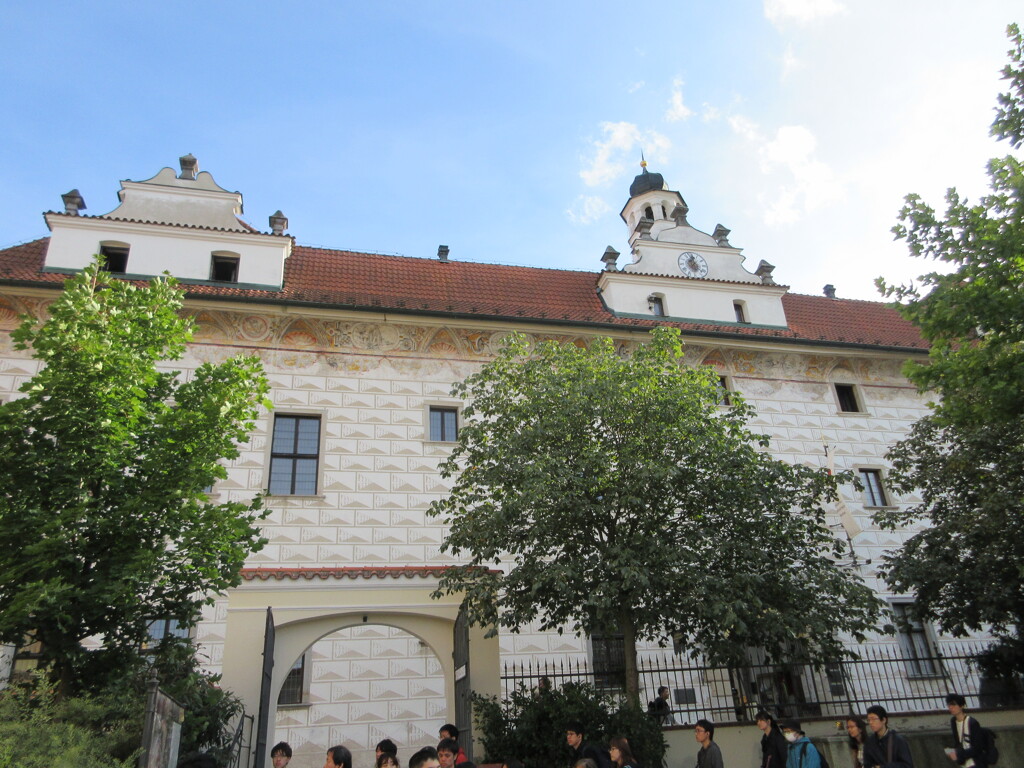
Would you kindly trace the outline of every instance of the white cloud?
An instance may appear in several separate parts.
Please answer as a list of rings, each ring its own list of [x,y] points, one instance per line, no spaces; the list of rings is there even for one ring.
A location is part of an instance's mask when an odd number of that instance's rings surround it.
[[[593,154],[589,159],[583,158],[584,166],[579,175],[587,186],[594,187],[610,182],[621,176],[626,170],[626,160],[631,154],[637,162],[642,149],[649,159],[668,150],[671,145],[670,141],[662,135],[653,131],[642,132],[635,124],[626,122],[605,122],[600,125],[605,139],[592,141]]]
[[[795,54],[791,45],[788,45],[784,53],[782,60],[782,75],[783,79],[804,66],[803,63]]]
[[[632,84],[628,89],[628,93],[633,93],[641,89],[645,86],[645,81],[639,81]]]
[[[764,177],[758,197],[761,202],[765,224],[774,225],[790,224],[800,220],[807,214],[825,206],[843,196],[842,187],[831,168],[816,157],[817,139],[809,129],[801,125],[779,127],[772,138],[767,137],[754,122],[740,114],[729,118],[729,123],[735,134],[747,142],[757,156],[760,169]]]
[[[684,105],[682,94],[682,87],[684,83],[681,79],[677,78],[673,81],[673,88],[669,103],[669,107],[665,114],[665,119],[669,122],[676,122],[684,120],[692,116],[693,111]]]
[[[764,0],[764,15],[772,23],[778,26],[791,21],[801,24],[806,24],[812,21],[842,13],[846,11],[845,6],[837,0]]]
[[[612,210],[609,204],[602,198],[595,196],[580,195],[571,208],[566,210],[566,215],[573,224],[586,225],[602,218]]]
[[[703,122],[711,122],[716,120],[721,116],[720,109],[706,102],[702,106],[702,111],[701,118]]]

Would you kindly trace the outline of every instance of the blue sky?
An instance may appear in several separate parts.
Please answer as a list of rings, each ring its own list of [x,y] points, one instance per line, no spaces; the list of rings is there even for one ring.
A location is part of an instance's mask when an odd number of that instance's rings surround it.
[[[0,247],[46,235],[42,211],[61,208],[60,194],[77,186],[93,215],[114,209],[119,179],[146,179],[191,151],[222,186],[244,193],[246,219],[262,229],[278,207],[290,218],[289,232],[302,244],[432,258],[443,242],[454,259],[598,271],[607,244],[626,252],[626,230],[618,216],[643,149],[651,165],[688,201],[692,225],[709,232],[722,222],[753,268],[762,257],[776,265],[775,277],[798,292],[818,294],[826,282],[835,283],[840,297],[875,299],[874,277],[904,280],[925,270],[889,232],[906,192],[919,192],[938,206],[948,185],[975,197],[985,190],[984,162],[1009,150],[986,137],[1006,51],[1005,26],[1020,19],[1019,1],[782,0],[624,4],[607,2],[339,2],[9,3],[5,9],[0,64],[6,119],[0,123]]]

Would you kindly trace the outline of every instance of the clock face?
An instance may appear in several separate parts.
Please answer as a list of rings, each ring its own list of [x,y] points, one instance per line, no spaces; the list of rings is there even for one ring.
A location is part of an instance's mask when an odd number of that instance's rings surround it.
[[[678,264],[681,271],[686,277],[703,277],[707,275],[708,271],[708,265],[706,261],[700,254],[693,252],[683,252],[678,258]]]

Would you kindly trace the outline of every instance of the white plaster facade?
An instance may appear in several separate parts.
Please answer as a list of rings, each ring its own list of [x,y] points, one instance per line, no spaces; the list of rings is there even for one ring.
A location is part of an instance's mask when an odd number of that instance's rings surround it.
[[[317,494],[270,496],[264,532],[270,543],[247,563],[249,569],[290,569],[305,576],[252,578],[208,608],[195,634],[206,664],[255,711],[259,692],[259,657],[265,608],[272,605],[279,626],[273,698],[297,657],[312,648],[307,702],[278,709],[268,743],[287,738],[296,751],[295,768],[314,765],[332,743],[347,743],[361,768],[368,765],[375,742],[386,737],[397,741],[403,761],[415,747],[434,742],[438,725],[453,718],[452,630],[458,601],[428,599],[435,577],[347,577],[341,568],[435,567],[456,562],[439,550],[446,531],[426,511],[447,489],[436,468],[451,446],[429,439],[429,406],[457,406],[450,387],[491,358],[506,333],[521,329],[536,339],[582,341],[609,333],[624,343],[642,343],[649,326],[595,327],[567,323],[393,312],[270,301],[266,301],[193,296],[186,304],[199,327],[180,369],[187,378],[199,364],[244,352],[261,356],[272,386],[273,413],[263,413],[250,442],[214,489],[214,499],[247,499],[267,486],[274,418],[284,414],[320,417]],[[757,410],[751,426],[771,435],[771,453],[787,461],[825,467],[827,445],[836,469],[886,468],[884,454],[926,410],[925,402],[899,372],[903,361],[921,350],[726,333],[685,331],[687,365],[713,365]],[[291,252],[291,239],[233,225],[242,202],[205,177],[193,197],[168,168],[148,183],[125,183],[123,205],[109,216],[142,222],[53,214],[45,269],[80,269],[103,240],[130,242],[142,275],[164,271],[201,281],[212,249],[233,249],[255,267],[238,281],[280,286],[283,261]],[[662,292],[670,317],[699,319],[703,325],[736,324],[733,302],[746,300],[752,325],[787,326],[782,287],[744,270],[739,250],[661,215],[661,200],[678,205],[678,193],[652,189],[624,210],[637,260],[621,272],[607,270],[594,279],[610,312],[650,316],[647,296]],[[528,630],[489,644],[474,630],[473,687],[498,691],[498,652],[502,661],[586,658],[587,639]],[[848,536],[855,567],[880,594],[888,594],[876,571],[882,553],[900,544],[906,534],[879,531],[861,494],[847,486],[829,518],[838,536]],[[6,286],[0,280],[0,329],[11,330],[20,312],[43,313],[54,284]],[[0,335],[0,398],[9,399],[38,366],[23,353],[14,352],[7,334]],[[683,250],[701,252],[711,270],[706,278],[688,279],[670,270]],[[637,213],[657,198],[659,220],[650,240],[636,236]],[[862,409],[844,414],[836,398],[835,383],[853,385]],[[189,228],[193,219],[209,229]]]

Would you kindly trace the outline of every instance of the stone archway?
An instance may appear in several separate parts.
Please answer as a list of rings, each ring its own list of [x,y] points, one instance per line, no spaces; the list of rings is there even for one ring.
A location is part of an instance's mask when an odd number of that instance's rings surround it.
[[[267,606],[273,609],[276,637],[268,722],[276,722],[277,695],[293,662],[319,639],[337,631],[364,625],[382,625],[397,628],[414,636],[427,645],[439,661],[443,673],[447,720],[455,717],[454,625],[458,617],[460,599],[454,595],[435,600],[430,597],[444,568],[440,567],[353,568],[301,569],[291,568],[245,569],[243,584],[229,592],[223,666],[223,685],[241,698],[248,713],[255,714],[259,706],[264,628]],[[500,663],[497,637],[485,638],[482,628],[470,628],[469,651],[473,691],[488,695],[500,695]]]

